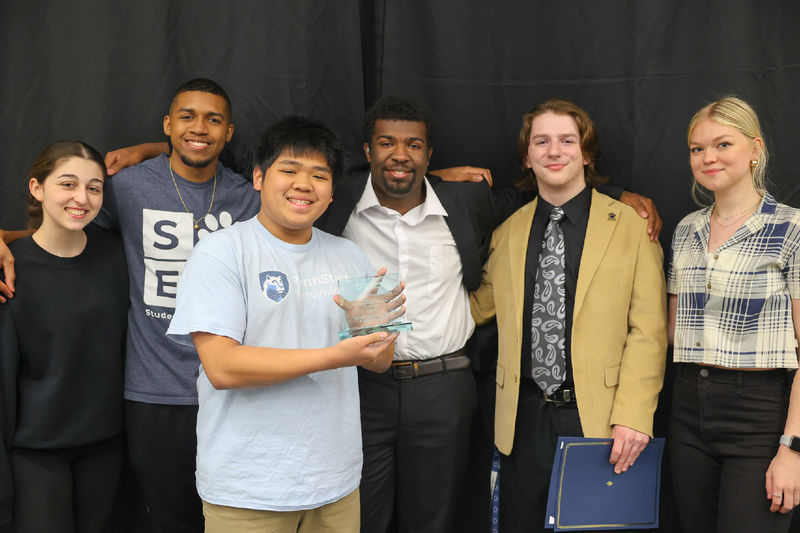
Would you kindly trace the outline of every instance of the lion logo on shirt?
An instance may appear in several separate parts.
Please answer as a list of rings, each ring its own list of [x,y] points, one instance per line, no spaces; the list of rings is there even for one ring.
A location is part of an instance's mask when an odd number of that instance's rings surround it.
[[[269,299],[277,303],[283,300],[289,294],[289,284],[287,276],[284,273],[276,271],[266,271],[259,274],[259,284],[262,294]]]

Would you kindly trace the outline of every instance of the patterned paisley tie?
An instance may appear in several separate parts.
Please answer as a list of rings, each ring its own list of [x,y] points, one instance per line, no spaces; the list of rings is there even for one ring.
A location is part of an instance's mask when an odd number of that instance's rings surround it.
[[[550,213],[549,222],[545,230],[534,287],[531,330],[532,350],[532,377],[539,387],[548,395],[556,391],[565,380],[566,365],[565,350],[565,249],[564,238],[560,223],[564,217],[564,212],[560,207],[556,207]]]

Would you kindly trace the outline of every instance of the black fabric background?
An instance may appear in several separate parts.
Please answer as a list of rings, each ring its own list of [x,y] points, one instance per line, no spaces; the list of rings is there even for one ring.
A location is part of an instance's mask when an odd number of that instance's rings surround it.
[[[288,113],[312,114],[332,124],[354,158],[360,159],[360,125],[364,108],[382,94],[396,94],[421,99],[439,118],[440,132],[431,167],[471,164],[492,168],[497,186],[509,185],[518,174],[514,148],[522,114],[542,100],[556,96],[572,100],[588,110],[598,125],[603,153],[598,166],[613,182],[654,198],[665,221],[662,242],[667,250],[672,230],[681,217],[692,210],[686,129],[691,114],[707,102],[733,92],[752,103],[759,113],[772,156],[769,173],[772,191],[779,200],[800,207],[798,172],[800,105],[796,89],[800,80],[800,2],[792,0],[698,0],[683,2],[651,0],[499,1],[453,0],[269,0],[208,1],[155,0],[46,2],[31,0],[3,0],[0,4],[0,228],[19,228],[25,224],[26,171],[43,146],[58,138],[80,138],[102,151],[163,137],[161,126],[171,93],[181,82],[196,76],[212,77],[223,85],[232,97],[235,123],[234,152],[253,142],[259,129]],[[674,525],[674,510],[668,508],[661,521]]]
[[[703,103],[732,92],[753,103],[760,115],[772,155],[769,174],[778,199],[800,206],[796,148],[800,141],[800,105],[795,88],[800,80],[800,1],[770,0],[668,2],[655,0],[551,1],[362,0],[180,1],[157,0],[54,2],[3,0],[0,11],[0,228],[15,228],[25,224],[26,171],[43,145],[58,138],[77,137],[104,151],[138,142],[162,139],[161,124],[173,88],[193,76],[208,76],[222,83],[234,101],[234,150],[252,144],[259,129],[287,113],[312,114],[329,122],[342,137],[351,155],[360,159],[360,124],[364,107],[381,94],[398,94],[420,99],[434,109],[442,131],[431,166],[470,164],[491,167],[498,185],[508,185],[518,173],[514,150],[521,115],[541,100],[557,96],[577,101],[597,122],[603,154],[598,167],[616,183],[656,199],[665,222],[664,243],[680,217],[694,208],[689,197],[690,175],[685,138],[688,119]]]

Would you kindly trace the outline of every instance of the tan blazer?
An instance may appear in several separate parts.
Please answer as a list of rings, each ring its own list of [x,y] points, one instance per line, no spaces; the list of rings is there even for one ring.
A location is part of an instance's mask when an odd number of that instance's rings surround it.
[[[663,256],[660,245],[649,240],[645,221],[631,208],[593,190],[588,223],[577,283],[574,307],[571,356],[578,408],[585,437],[610,437],[613,424],[621,424],[652,436],[653,415],[663,380],[667,345],[665,281],[663,271]],[[517,211],[494,232],[480,287],[470,295],[472,314],[478,324],[485,323],[496,315],[499,334],[498,364],[496,373],[495,442],[499,450],[506,455],[511,454],[519,394],[523,309],[525,288],[524,273],[529,234],[536,207],[535,200]]]

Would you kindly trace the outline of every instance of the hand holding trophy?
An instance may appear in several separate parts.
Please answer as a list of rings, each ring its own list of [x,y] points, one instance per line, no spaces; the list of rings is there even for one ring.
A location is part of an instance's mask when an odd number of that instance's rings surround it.
[[[406,310],[404,305],[405,297],[402,293],[405,287],[405,283],[400,281],[397,273],[388,274],[385,268],[381,268],[375,276],[351,278],[339,281],[340,294],[334,297],[337,304],[344,310],[347,322],[349,327],[339,333],[339,341],[350,337],[364,335],[382,331],[390,333],[405,331],[412,329],[412,323],[401,320]]]

